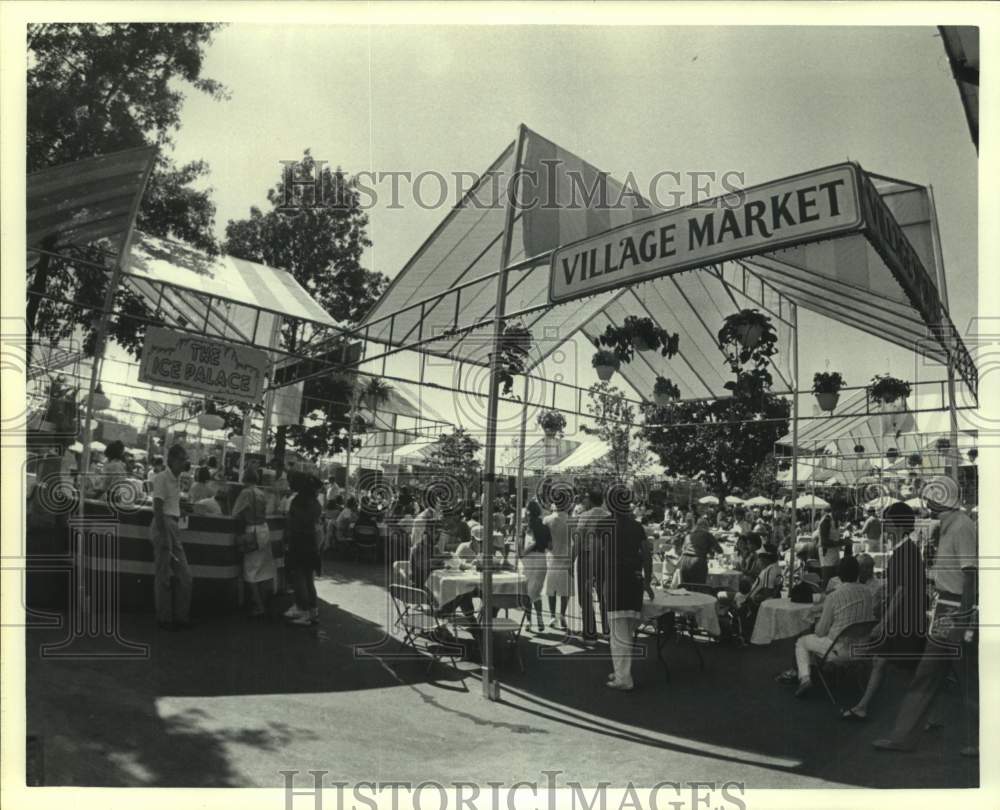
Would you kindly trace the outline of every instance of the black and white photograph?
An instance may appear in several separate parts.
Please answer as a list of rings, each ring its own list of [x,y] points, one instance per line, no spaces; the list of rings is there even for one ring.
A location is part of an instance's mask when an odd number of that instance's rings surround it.
[[[12,809],[68,800],[134,806],[134,792],[49,789],[259,788],[267,791],[148,793],[172,806],[225,807],[237,801],[278,808],[657,808],[870,807],[905,789],[914,800],[995,808],[997,617],[986,574],[998,570],[992,474],[1000,315],[995,278],[1000,211],[995,196],[996,65],[988,60],[980,141],[980,53],[1000,54],[1000,12],[991,4],[748,4],[480,3],[1,3],[2,18],[3,785]]]

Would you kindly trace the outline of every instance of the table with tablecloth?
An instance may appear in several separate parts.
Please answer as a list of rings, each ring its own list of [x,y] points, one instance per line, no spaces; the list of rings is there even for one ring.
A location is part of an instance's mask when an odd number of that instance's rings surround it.
[[[812,627],[821,610],[821,604],[803,603],[796,603],[787,598],[765,600],[759,607],[751,639],[752,644],[765,645],[779,639],[797,636]]]
[[[643,620],[653,620],[667,613],[684,614],[692,615],[696,620],[698,626],[713,635],[718,636],[721,632],[716,609],[717,599],[707,594],[690,592],[680,593],[673,593],[661,590],[656,592],[653,601],[644,601],[642,613]]]
[[[431,594],[436,604],[444,605],[466,593],[478,593],[481,582],[481,574],[476,571],[465,571],[440,569],[432,572],[425,586]],[[494,571],[492,579],[494,593],[512,594],[525,591],[526,579],[524,575],[509,571]]]
[[[715,567],[710,564],[706,580],[707,584],[722,590],[738,591],[740,582],[743,575],[741,571],[723,568],[719,567]]]

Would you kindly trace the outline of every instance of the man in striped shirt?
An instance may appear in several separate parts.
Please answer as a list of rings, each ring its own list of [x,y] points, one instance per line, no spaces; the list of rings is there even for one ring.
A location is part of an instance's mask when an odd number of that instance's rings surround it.
[[[813,633],[799,637],[795,647],[798,686],[796,697],[802,697],[811,687],[810,668],[812,655],[823,656],[828,652],[839,634],[847,627],[855,623],[873,620],[873,591],[865,585],[858,582],[859,564],[853,556],[846,556],[840,560],[837,572],[842,584],[825,599],[820,617],[815,626]]]

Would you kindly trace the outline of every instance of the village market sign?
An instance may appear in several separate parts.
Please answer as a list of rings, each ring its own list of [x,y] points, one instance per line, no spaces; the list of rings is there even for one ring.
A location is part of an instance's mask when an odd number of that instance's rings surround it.
[[[139,376],[141,382],[181,389],[220,399],[257,403],[261,401],[268,365],[268,355],[260,349],[151,326],[147,331],[143,347]]]
[[[764,184],[633,222],[557,249],[552,256],[549,293],[550,303],[558,303],[716,262],[767,252],[783,247],[858,231],[862,224],[858,167],[847,163]]]

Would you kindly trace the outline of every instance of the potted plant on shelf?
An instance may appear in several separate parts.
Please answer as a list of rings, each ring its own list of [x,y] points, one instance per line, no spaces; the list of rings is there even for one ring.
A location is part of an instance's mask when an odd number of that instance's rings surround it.
[[[677,352],[679,338],[677,334],[672,335],[658,325],[649,317],[627,316],[622,326],[609,325],[597,341],[599,349],[602,346],[612,350],[621,362],[629,363],[633,358],[635,351],[644,352],[659,350],[664,357],[671,357]]]
[[[658,406],[663,407],[680,398],[680,390],[670,379],[658,376],[654,384],[653,391],[653,395],[654,401]]]
[[[818,372],[814,375],[813,392],[816,396],[821,411],[831,412],[834,410],[839,399],[839,391],[844,387],[844,380],[839,372]]]
[[[873,376],[869,391],[869,397],[874,404],[889,405],[901,400],[904,408],[906,399],[911,393],[911,384],[887,374]]]
[[[562,435],[567,423],[565,417],[560,411],[554,410],[549,410],[538,415],[537,422],[544,432],[546,437],[553,438]]]
[[[611,379],[613,375],[620,367],[621,362],[616,353],[605,349],[600,349],[592,356],[592,364],[600,380],[605,382]]]

